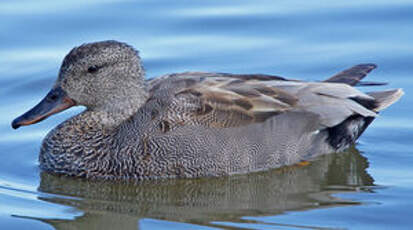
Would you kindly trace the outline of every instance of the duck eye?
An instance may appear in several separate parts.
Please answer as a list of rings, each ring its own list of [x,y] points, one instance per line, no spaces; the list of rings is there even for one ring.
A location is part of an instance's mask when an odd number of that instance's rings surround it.
[[[94,73],[98,70],[98,66],[94,65],[92,67],[91,65],[88,69],[89,74],[90,73]]]

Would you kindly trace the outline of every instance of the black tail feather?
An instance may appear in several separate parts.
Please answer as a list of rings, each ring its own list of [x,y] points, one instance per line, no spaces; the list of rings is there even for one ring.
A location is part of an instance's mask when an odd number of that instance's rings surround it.
[[[374,119],[374,117],[364,117],[360,115],[353,115],[348,118],[339,124],[333,127],[328,128],[328,136],[327,140],[332,147],[337,151],[342,151],[347,148],[357,140],[371,123]]]

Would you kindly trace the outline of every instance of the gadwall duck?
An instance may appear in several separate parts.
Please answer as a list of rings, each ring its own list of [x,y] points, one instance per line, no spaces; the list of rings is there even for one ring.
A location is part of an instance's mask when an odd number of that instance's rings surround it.
[[[95,179],[120,180],[135,180],[165,178],[186,178],[228,175],[265,170],[310,160],[319,155],[344,150],[354,143],[381,110],[396,102],[403,94],[402,89],[364,93],[352,87],[363,82],[359,81],[376,66],[372,64],[361,64],[344,71],[322,82],[306,82],[268,75],[256,74],[239,74],[192,72],[165,75],[151,80],[144,80],[144,71],[137,51],[127,44],[115,41],[103,41],[81,45],[71,50],[64,59],[57,80],[49,93],[39,104],[12,122],[14,128],[35,123],[72,106],[79,105],[85,106],[86,110],[60,124],[47,135],[42,144],[39,159],[41,169],[58,174]]]

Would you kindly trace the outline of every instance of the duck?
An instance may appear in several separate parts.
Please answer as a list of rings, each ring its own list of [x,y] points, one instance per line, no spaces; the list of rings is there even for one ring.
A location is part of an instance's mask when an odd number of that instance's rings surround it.
[[[268,170],[310,161],[321,155],[343,151],[355,143],[360,136],[381,111],[397,101],[403,94],[403,89],[393,89],[363,93],[354,87],[360,85],[377,85],[381,83],[360,81],[371,71],[376,68],[376,64],[359,64],[343,71],[323,81],[308,82],[265,74],[237,74],[210,72],[188,72],[168,74],[151,79],[146,79],[139,52],[128,43],[111,40],[83,44],[74,48],[65,56],[52,89],[36,106],[12,121],[13,129],[34,124],[73,106],[85,106],[85,110],[58,125],[47,134],[40,147],[39,166],[45,172],[72,177],[101,180],[146,180],[172,178],[193,178],[226,176]]]

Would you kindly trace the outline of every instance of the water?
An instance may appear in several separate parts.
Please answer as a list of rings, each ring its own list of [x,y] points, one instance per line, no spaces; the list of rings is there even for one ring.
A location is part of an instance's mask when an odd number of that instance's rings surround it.
[[[0,97],[2,102],[0,109],[0,225],[2,229],[232,229],[240,228],[255,229],[347,228],[354,229],[409,229],[413,203],[413,155],[411,140],[413,136],[413,124],[411,120],[413,98],[411,94],[413,65],[413,2],[405,0],[333,1],[197,1],[193,0],[167,1],[140,1],[114,0],[96,1],[66,0],[23,1],[3,0],[0,4]],[[11,129],[10,122],[40,100],[52,85],[64,55],[74,46],[88,41],[115,39],[130,43],[141,51],[148,77],[154,77],[165,73],[192,70],[244,73],[268,73],[306,80],[320,80],[355,64],[369,62],[377,63],[380,67],[372,73],[369,80],[390,82],[390,88],[403,87],[407,94],[397,103],[384,112],[363,135],[356,147],[343,154],[332,154],[318,159],[307,166],[293,167],[231,177],[188,180],[172,180],[151,182],[135,185],[91,182],[43,174],[38,170],[37,156],[42,138],[54,126],[83,109],[73,109],[36,124],[16,131]]]

